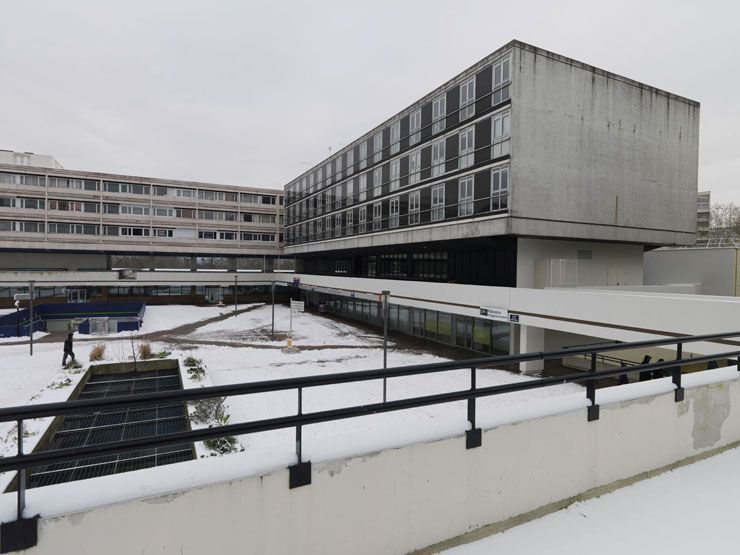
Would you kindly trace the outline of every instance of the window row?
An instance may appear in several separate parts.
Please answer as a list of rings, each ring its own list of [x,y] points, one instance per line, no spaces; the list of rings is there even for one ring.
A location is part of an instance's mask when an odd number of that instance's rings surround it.
[[[288,204],[328,185],[365,168],[372,163],[377,163],[394,155],[404,148],[411,147],[426,138],[442,132],[447,128],[470,119],[481,111],[500,104],[510,98],[511,64],[510,56],[506,56],[493,64],[464,79],[457,85],[435,97],[428,103],[396,121],[354,147],[323,163],[306,175],[286,187]]]
[[[504,156],[510,153],[510,110],[504,110],[491,118],[465,128],[454,134],[435,141],[429,146],[413,151],[406,156],[402,156],[372,170],[333,186],[309,198],[288,206],[287,211],[287,220],[289,224],[351,205],[355,202],[363,202],[417,183],[424,179],[442,176],[449,172],[467,168],[475,164]],[[490,143],[484,142],[484,146],[476,148],[476,133],[490,134]]]
[[[283,204],[283,195],[269,195],[218,191],[205,189],[194,189],[170,187],[154,185],[107,181],[103,181],[103,191],[108,193],[141,195],[168,196],[185,199],[194,199],[218,202],[240,202],[246,204],[272,205]],[[49,176],[48,181],[48,187],[73,190],[100,191],[101,182],[94,180]],[[46,187],[46,178],[42,175],[22,174],[6,172],[0,172],[0,183],[16,185],[26,185],[42,187]]]
[[[492,169],[394,196],[356,208],[342,211],[287,228],[287,243],[291,244],[339,237],[442,221],[507,210],[509,205],[509,169],[507,165]]]

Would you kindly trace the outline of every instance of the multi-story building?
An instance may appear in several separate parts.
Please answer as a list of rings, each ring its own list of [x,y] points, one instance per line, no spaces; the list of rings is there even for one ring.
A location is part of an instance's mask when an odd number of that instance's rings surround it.
[[[276,190],[69,170],[63,169],[52,157],[20,152],[20,157],[7,155],[3,159],[43,164],[36,166],[0,163],[0,265],[5,270],[89,270],[118,268],[188,270],[270,270],[282,267],[275,261],[282,261],[283,192]],[[174,296],[189,297],[190,287],[184,294],[179,286]],[[7,287],[6,295],[0,289],[0,298],[13,297]],[[140,297],[151,296],[145,292],[135,292]],[[79,292],[69,300],[79,300]],[[86,296],[98,296],[94,291]]]
[[[706,191],[702,192],[699,192],[697,198],[697,215],[696,238],[696,246],[707,246],[710,238],[711,199],[711,195],[710,191]]]
[[[396,114],[286,185],[286,254],[295,256],[297,274],[427,281],[512,287],[589,286],[641,286],[643,282],[643,251],[665,245],[691,245],[695,242],[698,151],[699,103],[671,93],[514,40]],[[455,340],[456,323],[445,316],[445,341],[468,346],[478,340],[472,325],[463,327],[469,337]],[[420,315],[402,316],[404,331],[426,335],[424,310]],[[332,303],[330,294],[322,302],[345,313],[344,301]],[[489,350],[494,343],[488,326],[481,350]],[[439,315],[434,316],[432,337],[439,337]],[[376,306],[361,312],[378,315]],[[353,290],[350,278],[342,288]],[[311,278],[314,292],[320,279]],[[328,280],[337,291],[337,279]]]
[[[286,185],[286,252],[297,257],[298,271],[322,274],[417,279],[514,286],[530,286],[562,260],[589,260],[579,264],[578,284],[641,283],[642,249],[663,245],[694,244],[697,178],[699,103],[514,40]],[[612,276],[596,261],[608,252]]]

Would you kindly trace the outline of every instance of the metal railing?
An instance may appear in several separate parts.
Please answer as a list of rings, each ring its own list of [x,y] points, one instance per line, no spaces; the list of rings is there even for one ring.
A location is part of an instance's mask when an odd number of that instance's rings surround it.
[[[525,354],[475,358],[466,360],[292,378],[117,397],[95,400],[79,400],[0,409],[0,422],[17,422],[18,447],[16,455],[0,459],[0,472],[17,471],[17,521],[3,524],[2,543],[9,551],[35,545],[36,518],[24,518],[26,470],[38,466],[63,463],[86,457],[108,455],[134,450],[291,428],[295,429],[296,464],[289,467],[289,488],[311,484],[311,462],[303,460],[302,426],[466,400],[469,427],[466,431],[466,449],[481,446],[482,430],[476,427],[476,402],[478,398],[542,388],[569,383],[585,383],[588,402],[587,417],[589,421],[599,420],[599,407],[594,400],[597,380],[648,371],[663,370],[672,376],[675,402],[685,399],[681,380],[683,365],[734,359],[729,365],[737,365],[740,354],[740,343],[729,342],[735,349],[720,353],[683,359],[683,344],[695,342],[727,340],[740,337],[738,332],[678,337],[627,343],[611,343]],[[148,437],[71,448],[25,453],[23,447],[23,426],[25,420],[141,406],[162,402],[188,402],[217,397],[238,396],[295,389],[297,393],[297,414]],[[312,412],[303,412],[303,390],[308,388],[434,373],[467,368],[470,372],[470,388],[441,393]],[[477,370],[523,362],[554,359],[587,355],[591,361],[591,371],[480,388],[476,382]],[[635,349],[675,344],[676,359],[597,371],[596,363],[599,353],[617,350]]]

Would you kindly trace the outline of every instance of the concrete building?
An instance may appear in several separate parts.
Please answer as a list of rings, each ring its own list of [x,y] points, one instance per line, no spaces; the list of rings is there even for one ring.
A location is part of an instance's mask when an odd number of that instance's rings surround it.
[[[335,293],[336,289],[354,290],[352,278],[377,278],[510,287],[642,287],[644,251],[665,245],[686,246],[695,243],[697,184],[699,106],[697,102],[514,40],[428,94],[286,185],[286,254],[296,257],[297,273],[345,278],[343,288],[335,283],[322,294],[315,284],[304,294],[331,310],[371,321],[378,315],[378,302]],[[519,339],[509,338],[509,322],[453,317],[442,312],[431,315],[400,305],[390,314],[397,329],[482,351],[505,350],[521,338],[523,351],[544,344],[543,330],[523,330]]]
[[[0,266],[5,270],[61,271],[121,269],[143,269],[247,271],[281,269],[282,260],[283,192],[274,190],[62,169],[52,157],[2,151],[2,160],[13,160],[12,164],[0,163]],[[155,296],[212,300],[212,295],[172,286],[173,291],[137,291],[129,293],[139,298]],[[95,288],[78,287],[72,290],[47,292],[51,299],[63,298],[75,302],[106,296]],[[0,288],[0,305],[12,302],[13,287]]]
[[[0,164],[5,164],[21,166],[56,169],[63,169],[62,165],[52,156],[48,155],[41,155],[29,152],[18,152],[4,149],[0,149]]]

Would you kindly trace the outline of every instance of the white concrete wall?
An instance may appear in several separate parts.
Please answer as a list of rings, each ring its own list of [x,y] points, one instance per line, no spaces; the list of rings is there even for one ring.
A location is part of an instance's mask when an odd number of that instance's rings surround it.
[[[518,315],[521,324],[611,340],[632,341],[683,334],[691,335],[740,331],[740,299],[733,297],[719,297],[641,292],[585,290],[548,290],[465,285],[364,278],[353,278],[297,274],[302,288],[322,290],[331,293],[349,295],[369,294],[376,296],[383,290],[390,290],[390,303],[438,310],[475,317],[479,315],[481,306],[503,308]],[[697,352],[718,352],[716,345],[698,344],[691,350]]]
[[[592,260],[578,260],[578,286],[608,286],[607,277],[609,269],[621,269],[625,271],[628,285],[643,285],[643,249],[641,245],[612,243],[602,243],[579,241],[569,241],[527,238],[517,238],[517,287],[535,288],[535,268],[538,261],[546,259],[577,259],[579,250],[592,251]]]
[[[513,53],[511,194],[510,199],[511,232],[517,235],[635,242],[646,244],[693,244],[695,238],[699,131],[699,104],[686,99],[533,47],[516,46]]]
[[[644,258],[644,278],[646,284],[700,283],[699,293],[706,295],[712,295],[735,296],[737,281],[736,271],[737,259],[737,248],[686,248],[684,249],[662,249],[646,252]]]
[[[406,553],[586,492],[740,440],[740,381],[735,380],[687,389],[684,402],[675,403],[671,392],[601,406],[601,419],[589,423],[583,408],[486,429],[481,447],[466,451],[464,435],[387,450],[370,455],[314,465],[311,485],[290,491],[286,469],[250,477],[39,520],[39,546],[28,551],[29,555],[86,553],[127,554],[211,554],[256,553],[347,554]]]

